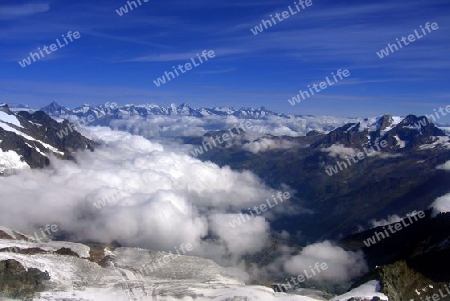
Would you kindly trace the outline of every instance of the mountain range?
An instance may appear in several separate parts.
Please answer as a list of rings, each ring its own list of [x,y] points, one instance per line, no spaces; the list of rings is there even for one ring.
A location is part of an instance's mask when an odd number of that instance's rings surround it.
[[[392,300],[404,300],[418,296],[417,292],[424,289],[427,294],[444,288],[444,283],[450,281],[445,271],[446,266],[439,264],[449,252],[450,232],[438,230],[448,228],[447,212],[436,212],[436,200],[441,199],[450,192],[449,184],[450,139],[445,131],[423,116],[410,115],[403,117],[386,115],[375,118],[356,118],[352,119],[305,116],[289,116],[264,110],[219,108],[194,110],[186,105],[163,107],[152,105],[111,107],[107,106],[86,106],[70,110],[53,103],[41,111],[18,105],[0,106],[0,172],[2,176],[9,175],[22,168],[46,168],[54,157],[67,160],[75,160],[73,154],[77,151],[94,151],[100,145],[80,134],[72,124],[62,118],[95,116],[89,125],[107,125],[132,117],[142,118],[144,124],[157,116],[168,117],[179,116],[200,119],[232,118],[250,120],[307,120],[301,131],[296,127],[293,135],[275,134],[277,128],[254,135],[243,131],[225,143],[205,149],[206,142],[227,132],[224,128],[204,126],[204,132],[192,133],[177,132],[177,137],[191,150],[203,147],[202,153],[198,153],[198,159],[239,170],[250,170],[271,187],[289,186],[295,193],[291,201],[296,209],[291,213],[276,217],[270,222],[274,232],[286,231],[291,234],[289,239],[291,247],[300,249],[314,242],[326,240],[339,241],[341,246],[350,251],[363,251],[370,271],[354,282],[354,289],[370,284],[370,299],[378,298],[372,284],[380,282],[382,291]],[[388,225],[393,225],[420,210],[426,211],[426,218],[407,229],[372,246],[367,246],[364,242]],[[154,282],[142,279],[133,272],[141,263],[129,262],[130,266],[120,266],[117,276],[124,275],[133,281],[131,292],[149,294],[147,285],[154,286]],[[20,251],[26,255],[14,256],[15,261],[0,261],[0,288],[2,273],[11,273],[26,262],[29,255],[40,253],[39,246],[31,245],[25,248],[33,251]],[[118,261],[113,260],[115,266],[139,255],[134,251],[108,245],[109,262],[118,254],[128,254]],[[43,270],[23,275],[24,279],[35,276],[39,287],[32,287],[32,291],[38,290],[48,277]],[[17,246],[16,234],[3,229],[3,244]],[[270,255],[265,250],[245,258],[250,263],[260,263]],[[62,264],[68,257],[44,254],[50,262]],[[239,286],[244,284],[234,277],[216,284],[214,288],[230,285],[228,280]],[[324,300],[324,295],[314,291],[312,299],[291,299],[296,300]],[[77,253],[76,247],[69,247],[60,252]],[[317,284],[316,289],[329,290],[329,286]],[[117,279],[112,282],[126,285],[130,282]],[[357,300],[355,295],[336,300]],[[96,283],[105,288],[112,283]],[[179,290],[187,284],[181,281]],[[50,245],[43,245],[44,250],[50,249]],[[76,266],[88,264],[81,261]],[[96,262],[85,257],[85,261]],[[219,273],[213,277],[224,277]],[[435,273],[429,270],[432,265]],[[198,283],[199,279],[189,280]],[[59,287],[66,285],[61,281]]]

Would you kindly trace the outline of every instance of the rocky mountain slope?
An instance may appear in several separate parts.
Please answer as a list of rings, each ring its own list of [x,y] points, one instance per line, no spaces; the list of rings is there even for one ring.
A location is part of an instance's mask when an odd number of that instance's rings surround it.
[[[354,234],[345,238],[340,242],[349,250],[363,250],[373,271],[360,281],[364,282],[368,279],[376,279],[381,281],[384,290],[391,300],[395,301],[406,300],[438,294],[441,300],[450,300],[450,294],[445,287],[450,281],[450,263],[447,259],[450,253],[450,213],[442,213],[435,215],[431,210],[427,210],[423,218],[412,223],[400,231],[395,232],[371,245],[367,244],[368,240],[383,232],[387,227],[396,225],[396,223],[388,224]],[[409,224],[407,217],[397,223]]]
[[[361,122],[347,124],[326,134],[312,132],[305,137],[279,137],[267,136],[255,141],[242,139],[244,146],[236,144],[232,147],[219,146],[203,154],[200,158],[238,169],[250,169],[273,185],[285,183],[297,190],[298,204],[310,210],[307,214],[297,214],[276,222],[279,230],[286,229],[291,233],[300,233],[293,237],[292,244],[305,245],[317,240],[341,238],[350,234],[340,244],[350,251],[362,250],[365,254],[371,269],[370,273],[360,279],[359,284],[372,280],[380,281],[382,289],[391,300],[417,300],[439,293],[439,300],[449,300],[445,285],[450,283],[448,261],[450,235],[448,213],[441,213],[435,217],[433,211],[428,209],[436,199],[450,193],[450,173],[446,167],[450,159],[450,140],[446,133],[424,117],[409,115],[405,119],[386,115],[375,119],[367,119]],[[404,216],[418,210],[425,210],[426,217],[404,230],[369,247],[363,242],[386,229],[390,223],[383,221],[383,226],[373,227],[377,220],[387,220],[394,216]],[[288,140],[292,147],[286,149],[266,148],[256,152],[249,152],[248,145],[264,142],[268,144],[278,144]],[[377,152],[367,153],[373,146]],[[335,171],[327,173],[332,167]],[[361,232],[361,228],[370,230]]]
[[[268,135],[255,141],[247,140],[243,137],[240,142],[232,145],[219,145],[199,156],[203,160],[209,160],[220,165],[228,165],[237,170],[249,169],[274,186],[285,184],[297,190],[298,204],[309,210],[309,214],[302,214],[286,218],[278,222],[279,229],[289,229],[292,233],[308,227],[309,231],[295,238],[298,243],[299,238],[305,242],[328,238],[337,238],[355,231],[358,225],[365,227],[371,219],[382,219],[395,214],[403,216],[410,212],[427,208],[437,198],[449,192],[450,173],[436,167],[450,160],[450,137],[429,122],[422,126],[416,123],[424,118],[411,115],[399,120],[389,116],[363,122],[347,124],[326,134],[317,133],[301,137],[275,137]],[[289,147],[258,147],[256,152],[254,146],[269,145],[278,145],[289,141]],[[384,141],[383,146],[375,147]]]
[[[0,174],[12,172],[14,169],[27,168],[41,168],[49,164],[49,156],[54,156],[64,159],[71,159],[73,151],[86,149],[93,150],[95,143],[84,137],[79,133],[73,130],[70,124],[66,121],[59,123],[40,110],[32,113],[25,111],[15,112],[11,111],[7,105],[0,105]]]

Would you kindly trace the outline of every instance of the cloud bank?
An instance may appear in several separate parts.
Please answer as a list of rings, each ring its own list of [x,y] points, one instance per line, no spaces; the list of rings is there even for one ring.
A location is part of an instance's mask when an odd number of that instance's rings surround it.
[[[125,246],[144,247],[149,249],[174,252],[181,244],[191,244],[194,250],[188,254],[212,259],[221,264],[247,268],[242,256],[268,250],[273,234],[270,223],[276,216],[305,212],[300,210],[291,199],[235,227],[230,227],[230,222],[254,206],[258,206],[277,194],[277,190],[288,191],[293,197],[295,193],[285,185],[276,188],[268,187],[259,177],[248,171],[239,172],[208,162],[203,162],[185,154],[168,150],[162,145],[131,134],[102,127],[89,127],[82,130],[85,136],[103,143],[95,152],[80,152],[76,154],[76,162],[52,158],[50,168],[43,170],[25,170],[15,175],[0,179],[0,194],[2,198],[0,205],[0,219],[3,225],[29,234],[41,225],[56,224],[67,240],[105,242],[115,241]],[[328,242],[307,246],[300,254],[291,254],[280,243],[281,254],[275,264],[263,267],[255,267],[252,276],[262,276],[273,279],[273,275],[282,276],[298,272],[313,261],[322,260],[330,266],[330,270],[320,278],[332,281],[346,281],[364,270],[363,260],[360,254],[346,252]],[[289,234],[285,232],[280,237],[288,238]]]
[[[177,115],[152,115],[148,117],[140,116],[131,116],[123,114],[121,119],[113,119],[109,125],[113,128],[126,131],[137,135],[141,135],[147,138],[169,138],[187,136],[202,136],[209,131],[226,130],[234,128],[243,121],[251,121],[252,127],[246,129],[253,135],[255,139],[267,134],[274,136],[289,136],[294,137],[303,136],[311,131],[328,132],[346,123],[352,122],[356,122],[360,119],[354,118],[341,118],[322,116],[318,117],[312,116],[284,116],[284,117],[269,115],[258,118],[244,117],[246,116],[239,117],[231,115],[208,115],[200,117]]]
[[[301,252],[285,261],[283,265],[284,269],[291,275],[297,275],[304,274],[304,270],[309,271],[317,262],[321,263],[324,262],[328,265],[328,269],[314,276],[313,281],[320,281],[325,280],[335,282],[346,282],[354,277],[359,276],[368,271],[368,268],[365,262],[364,257],[362,252],[348,252],[328,241],[323,241],[325,242],[316,243],[303,248]]]
[[[265,138],[258,139],[248,143],[244,144],[242,148],[255,154],[260,153],[258,152],[263,152],[276,149],[288,149],[293,147],[297,144],[289,141],[274,139],[263,137]]]
[[[443,164],[436,167],[437,169],[450,170],[450,161],[448,161]]]
[[[334,144],[330,146],[330,147],[321,149],[322,152],[327,152],[329,156],[336,158],[337,157],[343,158],[356,156],[358,152],[359,151],[353,148],[348,148],[341,144]]]
[[[450,212],[450,193],[436,199],[431,206],[431,207],[433,210],[433,216],[435,216],[440,213],[445,213]]]
[[[93,152],[78,153],[75,162],[52,159],[52,167],[46,170],[31,170],[3,179],[0,189],[2,200],[0,207],[0,218],[4,225],[22,231],[30,230],[37,225],[55,223],[73,239],[109,242],[115,240],[124,245],[145,247],[156,250],[171,250],[183,243],[191,243],[194,247],[193,254],[214,258],[225,256],[233,258],[259,251],[265,246],[271,228],[266,217],[260,216],[250,221],[245,225],[231,229],[228,223],[241,211],[262,203],[276,193],[251,172],[236,172],[227,167],[221,167],[209,162],[202,162],[187,155],[165,150],[161,144],[151,142],[139,136],[99,127],[85,128],[85,134],[91,138],[103,141],[104,145]],[[292,210],[290,202],[270,214]],[[105,205],[95,207],[102,199]]]

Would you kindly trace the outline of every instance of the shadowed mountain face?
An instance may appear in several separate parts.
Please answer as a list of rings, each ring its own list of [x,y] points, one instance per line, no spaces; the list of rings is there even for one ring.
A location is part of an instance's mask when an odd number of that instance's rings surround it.
[[[312,145],[312,147],[329,147],[334,144],[341,144],[347,147],[351,147],[359,149],[363,146],[373,145],[377,141],[385,140],[388,145],[384,147],[389,151],[402,151],[403,148],[408,149],[413,149],[433,142],[433,137],[446,137],[445,133],[424,117],[418,117],[413,115],[409,115],[401,121],[396,123],[391,115],[385,115],[378,119],[376,123],[372,125],[359,123],[349,124],[334,130]]]
[[[362,283],[370,279],[380,279],[383,285],[385,293],[389,296],[390,300],[410,300],[419,296],[431,296],[437,293],[444,300],[449,300],[450,296],[445,289],[450,281],[450,263],[448,259],[450,252],[450,213],[441,213],[434,217],[431,211],[425,211],[423,219],[405,218],[397,222],[408,226],[394,233],[385,230],[395,225],[396,223],[378,227],[351,235],[341,240],[341,244],[348,250],[360,250],[364,251],[368,263],[373,271],[361,279]],[[375,245],[368,243],[369,241],[376,241]]]
[[[73,130],[72,126],[66,121],[59,123],[41,111],[31,113],[24,111],[14,113],[6,106],[1,106],[0,111],[0,150],[7,154],[11,161],[15,161],[16,157],[20,159],[18,163],[22,162],[32,168],[42,168],[49,164],[49,154],[64,159],[71,159],[73,151],[86,149],[93,150],[95,143],[86,138],[79,133]],[[4,167],[4,172],[8,169]]]
[[[216,147],[204,153],[200,158],[240,170],[249,169],[275,187],[283,183],[293,187],[297,192],[293,201],[308,210],[292,216],[284,217],[273,224],[279,230],[287,230],[292,233],[302,233],[294,237],[294,241],[301,244],[317,240],[338,238],[356,231],[359,226],[368,227],[371,219],[383,219],[395,214],[401,216],[413,211],[426,209],[436,198],[449,192],[450,173],[435,167],[450,160],[449,137],[432,123],[421,117],[410,115],[405,118],[396,120],[391,116],[383,116],[377,120],[348,124],[334,130],[327,134],[314,133],[305,137],[262,137],[274,141],[284,140],[292,142],[294,146],[288,149],[275,149],[253,153],[243,150],[241,146],[229,147]],[[378,152],[374,153],[372,148]]]
[[[396,120],[391,116],[384,116],[371,123],[354,123],[345,125],[325,134],[315,132],[303,137],[263,137],[274,141],[283,140],[294,142],[297,146],[287,149],[278,149],[251,153],[239,147],[216,147],[199,157],[238,169],[250,169],[272,185],[276,186],[284,183],[297,190],[296,198],[291,200],[309,211],[277,219],[273,224],[276,231],[286,230],[293,234],[292,244],[306,245],[318,240],[346,238],[339,242],[347,250],[364,252],[371,271],[356,282],[355,287],[370,280],[380,280],[383,291],[392,301],[416,300],[421,292],[423,297],[435,294],[445,294],[445,284],[450,283],[448,260],[450,245],[449,214],[441,214],[433,218],[430,210],[426,210],[437,198],[450,192],[450,171],[435,168],[450,160],[449,137],[426,118],[410,115],[401,120]],[[368,247],[363,243],[379,232],[383,232],[385,228],[379,227],[354,234],[358,229],[374,227],[370,220],[382,220],[394,215],[401,216],[420,210],[425,210],[425,218],[416,221],[401,231]],[[377,154],[367,155],[366,150],[384,141]],[[325,170],[334,166],[337,172],[330,174]],[[365,153],[364,157],[358,157],[358,152]],[[448,295],[440,300],[450,300]]]

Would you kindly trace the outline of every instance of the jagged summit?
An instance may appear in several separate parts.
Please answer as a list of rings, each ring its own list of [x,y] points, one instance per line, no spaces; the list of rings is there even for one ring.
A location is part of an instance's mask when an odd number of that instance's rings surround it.
[[[8,114],[13,114],[13,113],[10,109],[8,105],[8,104],[3,103],[5,104],[0,104],[0,111],[4,112]]]
[[[435,126],[433,122],[422,116],[409,115],[404,118],[388,115],[384,115],[378,118],[366,119],[356,123],[349,123],[335,129],[314,144],[317,147],[329,147],[334,144],[341,144],[346,147],[359,148],[362,146],[373,145],[376,141],[386,140],[388,145],[384,150],[396,150],[404,148],[409,149],[418,148],[426,144],[432,143],[440,137],[444,137],[448,138],[445,132]]]
[[[46,106],[41,108],[40,110],[50,115],[56,116],[60,116],[68,114],[71,111],[65,107],[60,105],[54,101],[53,102]]]
[[[382,115],[377,121],[377,130],[382,131],[386,130],[387,128],[392,126],[394,124],[394,120],[393,116],[389,115]]]

